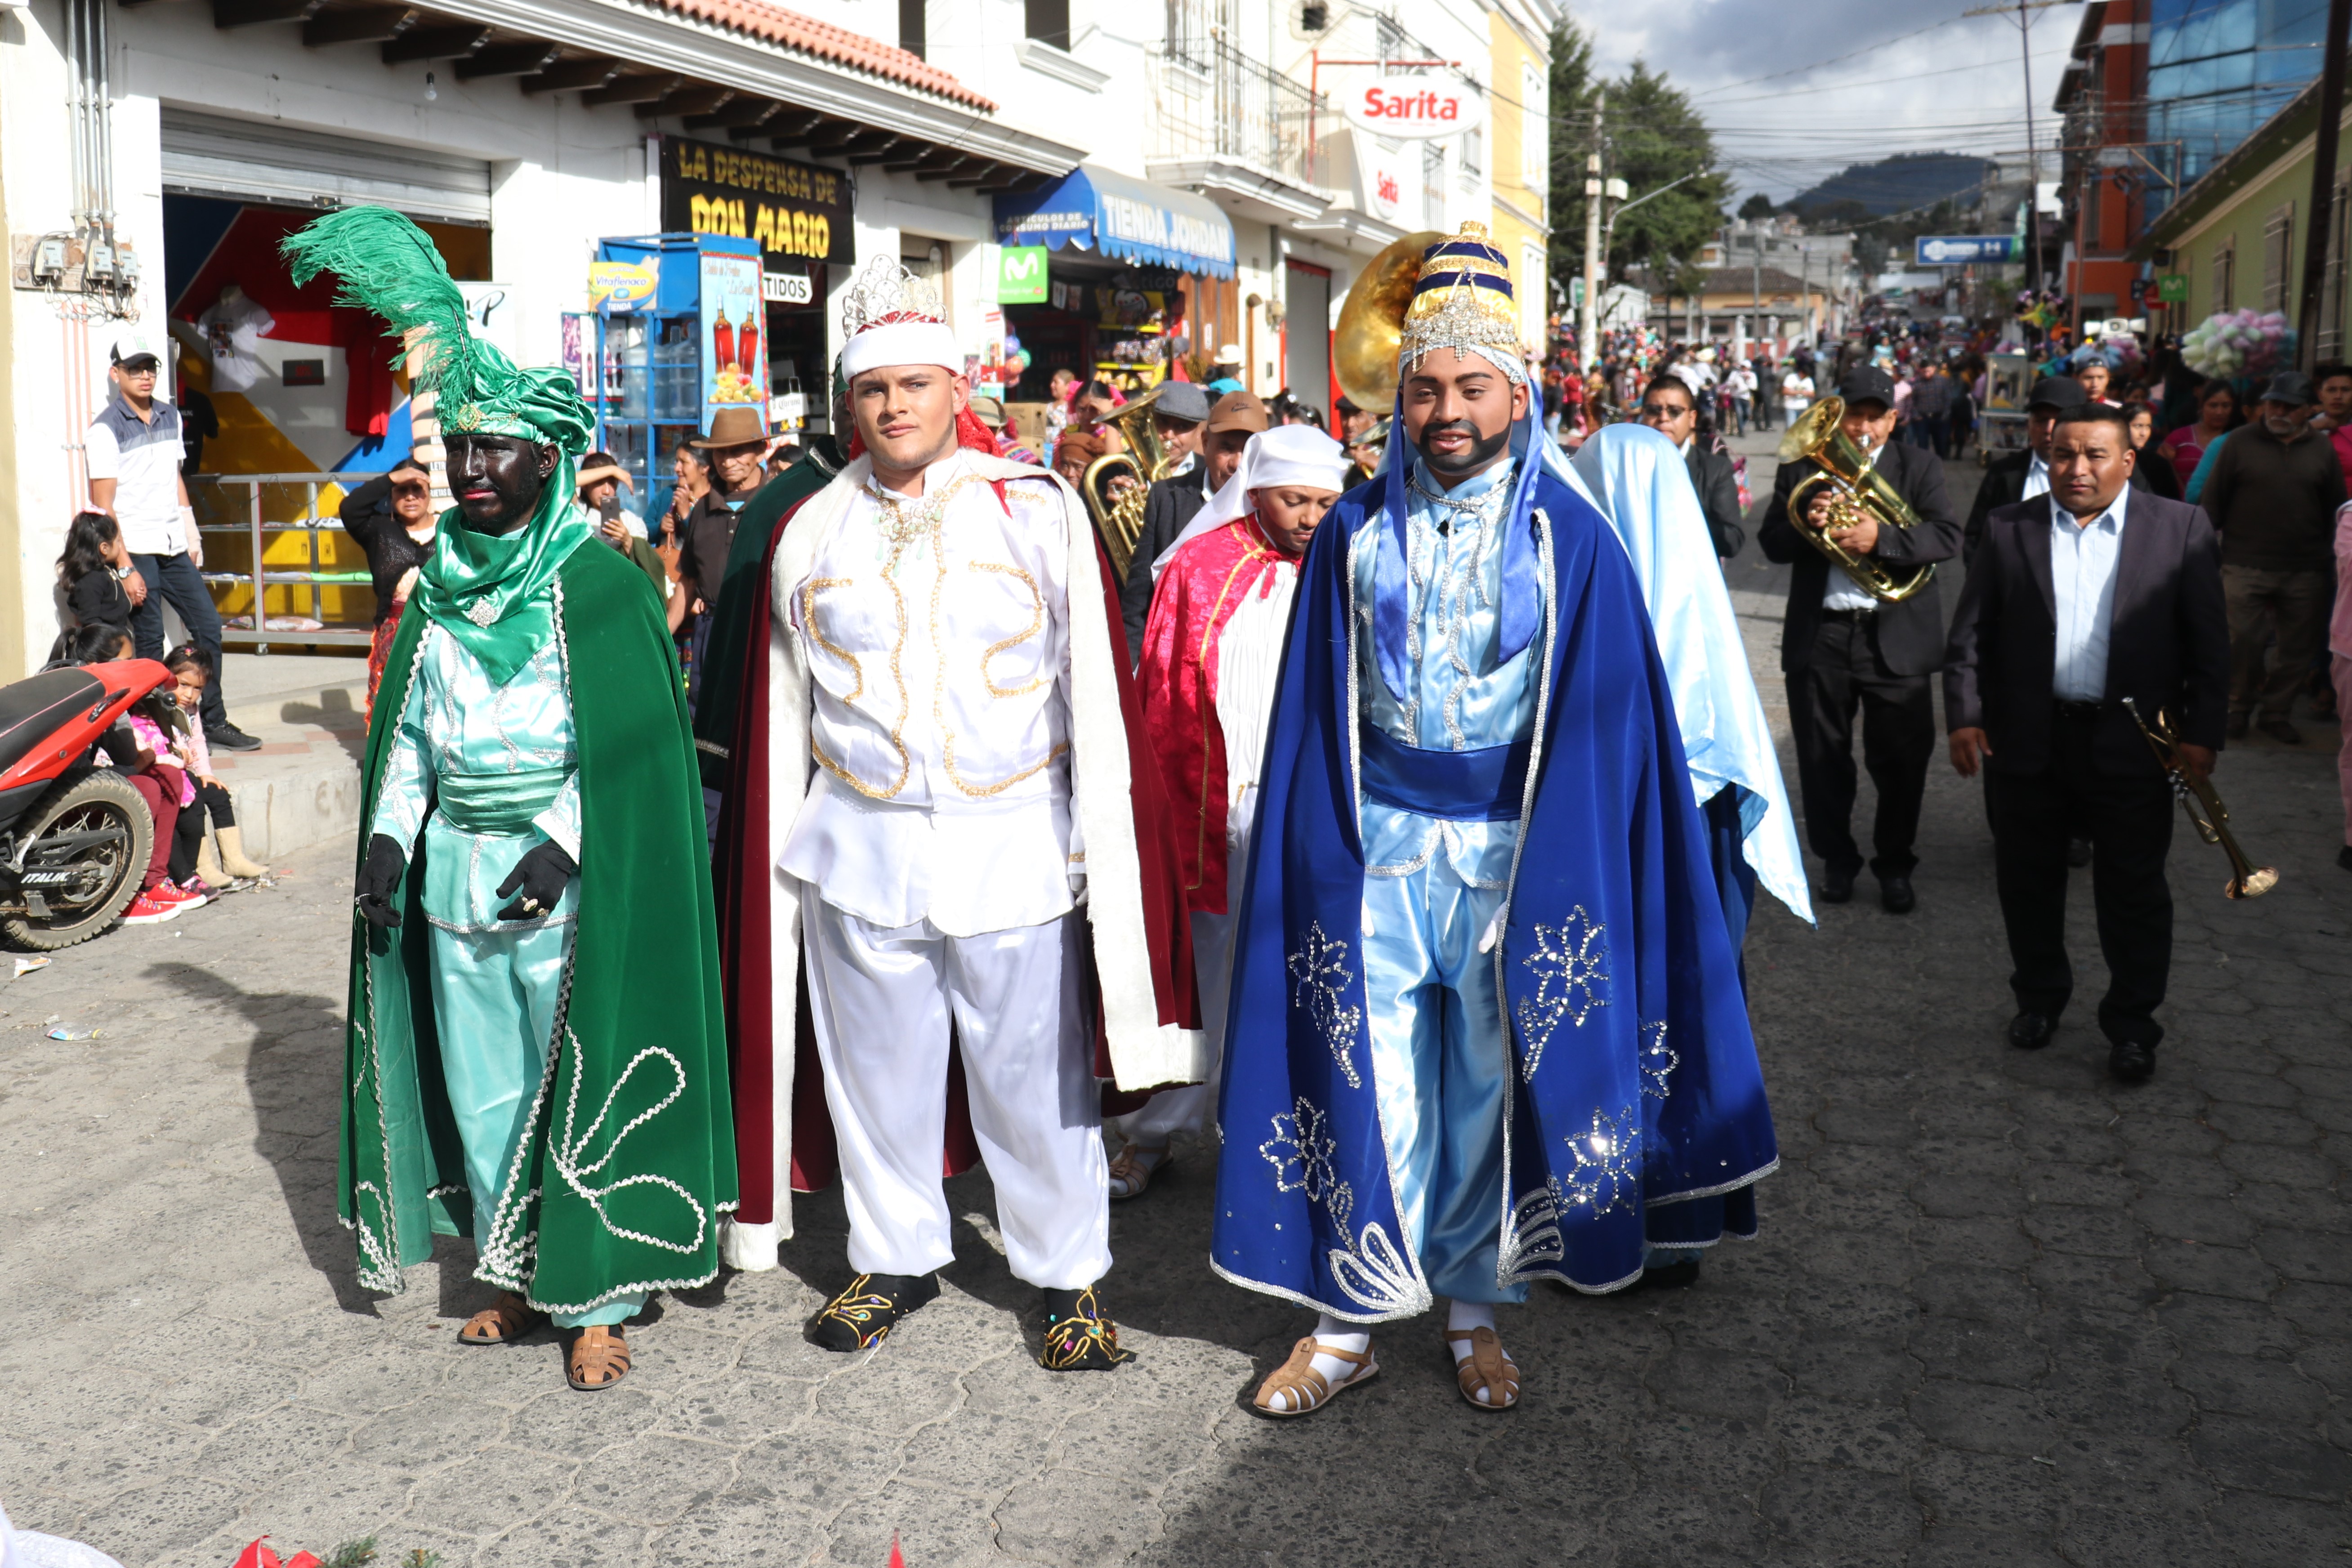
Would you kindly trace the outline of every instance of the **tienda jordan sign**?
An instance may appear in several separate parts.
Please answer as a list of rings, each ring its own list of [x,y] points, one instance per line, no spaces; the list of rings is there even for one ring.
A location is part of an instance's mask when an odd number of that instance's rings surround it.
[[[1479,92],[1448,77],[1391,75],[1349,89],[1341,99],[1346,120],[1366,132],[1396,138],[1430,138],[1448,136],[1478,127],[1485,118],[1485,101]]]

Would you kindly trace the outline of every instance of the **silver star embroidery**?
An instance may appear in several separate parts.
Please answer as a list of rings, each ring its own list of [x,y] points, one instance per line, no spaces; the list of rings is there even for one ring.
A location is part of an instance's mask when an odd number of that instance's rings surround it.
[[[1641,1030],[1643,1042],[1639,1054],[1639,1064],[1643,1080],[1643,1095],[1663,1101],[1668,1097],[1670,1075],[1679,1064],[1679,1055],[1666,1044],[1667,1025],[1664,1020],[1643,1024]]]
[[[1593,1218],[1622,1206],[1630,1207],[1638,1183],[1640,1130],[1633,1108],[1628,1107],[1613,1119],[1596,1108],[1590,1126],[1565,1139],[1575,1163],[1571,1172],[1550,1178],[1554,1198],[1564,1216],[1580,1210]]]
[[[1523,962],[1538,978],[1534,994],[1519,997],[1514,1013],[1523,1043],[1523,1079],[1531,1083],[1546,1044],[1563,1017],[1580,1028],[1593,1011],[1608,1003],[1601,989],[1608,984],[1605,925],[1592,921],[1580,904],[1560,926],[1535,925],[1535,950]]]
[[[1318,922],[1311,923],[1303,948],[1287,958],[1287,968],[1297,982],[1296,997],[1322,1034],[1350,1089],[1361,1089],[1361,1079],[1350,1058],[1362,1016],[1360,1008],[1343,1005],[1342,997],[1355,977],[1347,964],[1349,943],[1329,938]]]

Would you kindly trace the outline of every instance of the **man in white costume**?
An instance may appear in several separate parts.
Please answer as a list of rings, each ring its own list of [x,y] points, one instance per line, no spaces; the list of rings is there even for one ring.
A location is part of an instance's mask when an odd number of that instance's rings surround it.
[[[1127,1358],[1094,1288],[1108,1268],[1107,1163],[1099,1131],[1097,1019],[1120,1084],[1136,1089],[1203,1077],[1180,922],[1150,906],[1159,835],[1138,832],[1142,788],[1129,789],[1125,647],[1095,537],[1075,492],[1042,469],[1002,459],[969,409],[962,355],[928,290],[892,261],[876,261],[847,291],[843,368],[857,440],[845,468],[785,522],[774,552],[761,744],[735,749],[766,776],[730,798],[764,810],[768,897],[761,996],[734,979],[740,1058],[766,1045],[767,1104],[738,1107],[747,1173],[777,1190],[774,1218],[732,1225],[729,1258],[742,1267],[773,1267],[775,1239],[790,1233],[786,1174],[805,1189],[823,1160],[793,1141],[794,975],[804,959],[814,1046],[849,1215],[852,1279],[812,1324],[814,1342],[842,1352],[871,1347],[940,1291],[937,1270],[953,1259],[942,1175],[968,1135],[992,1175],[1011,1271],[1045,1290],[1048,1369],[1106,1369]],[[966,1104],[950,1097],[950,1042],[961,1061]]]

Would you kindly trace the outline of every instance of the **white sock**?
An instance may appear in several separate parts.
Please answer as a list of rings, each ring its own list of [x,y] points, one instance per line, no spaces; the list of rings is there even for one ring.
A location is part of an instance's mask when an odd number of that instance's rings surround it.
[[[1496,1325],[1494,1309],[1491,1304],[1449,1300],[1447,1331],[1465,1332],[1480,1328],[1494,1329]],[[1447,1339],[1447,1344],[1457,1368],[1473,1354],[1473,1342],[1467,1339]],[[1482,1387],[1475,1396],[1482,1404],[1486,1402],[1486,1391]]]
[[[1319,1317],[1312,1335],[1318,1344],[1360,1354],[1368,1352],[1371,1337],[1369,1331],[1325,1314]],[[1313,1359],[1312,1366],[1334,1388],[1360,1371],[1360,1364],[1318,1352]]]

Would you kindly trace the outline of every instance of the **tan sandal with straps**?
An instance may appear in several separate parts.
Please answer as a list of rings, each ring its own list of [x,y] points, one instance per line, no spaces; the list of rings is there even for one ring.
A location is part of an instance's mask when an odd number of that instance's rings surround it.
[[[1444,1338],[1450,1343],[1469,1341],[1471,1352],[1457,1363],[1457,1384],[1465,1401],[1481,1411],[1498,1411],[1515,1407],[1519,1396],[1519,1371],[1506,1354],[1493,1328],[1481,1327],[1466,1331],[1447,1331]],[[1488,1396],[1483,1401],[1476,1396],[1482,1389]]]
[[[1108,1169],[1109,1194],[1113,1201],[1125,1201],[1139,1197],[1147,1190],[1153,1177],[1173,1162],[1170,1145],[1152,1148],[1129,1142],[1110,1163]]]
[[[625,1340],[618,1329],[598,1325],[580,1329],[568,1356],[568,1380],[572,1389],[591,1392],[607,1390],[624,1379],[631,1370],[631,1358]]]
[[[472,1316],[458,1332],[459,1342],[472,1346],[510,1344],[546,1321],[545,1316],[512,1292],[501,1291],[492,1306]]]
[[[1358,1353],[1321,1343],[1310,1335],[1297,1342],[1289,1359],[1267,1376],[1255,1395],[1254,1405],[1262,1415],[1285,1419],[1310,1414],[1341,1392],[1367,1382],[1378,1374],[1379,1365],[1369,1349]],[[1318,1354],[1355,1364],[1355,1371],[1334,1386],[1312,1363]]]

